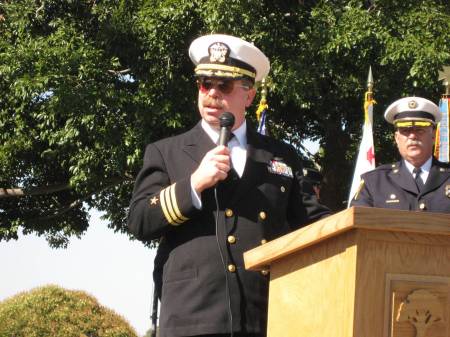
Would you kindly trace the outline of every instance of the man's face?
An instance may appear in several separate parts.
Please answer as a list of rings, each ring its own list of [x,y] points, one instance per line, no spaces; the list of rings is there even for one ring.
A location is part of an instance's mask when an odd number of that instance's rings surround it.
[[[199,90],[198,97],[198,107],[202,118],[215,129],[219,129],[220,125],[219,120],[220,115],[224,112],[231,112],[235,118],[235,122],[233,130],[239,127],[245,119],[245,109],[250,106],[256,94],[256,90],[246,85],[242,80],[203,78],[199,78],[198,83]]]
[[[432,126],[422,127],[413,126],[413,127],[398,128],[395,133],[395,138],[400,155],[406,160],[418,168],[422,165],[431,157],[435,138],[434,128]]]

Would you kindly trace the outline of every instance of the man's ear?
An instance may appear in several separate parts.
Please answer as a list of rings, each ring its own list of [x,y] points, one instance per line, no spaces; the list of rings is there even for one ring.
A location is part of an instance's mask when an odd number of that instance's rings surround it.
[[[398,146],[398,140],[399,134],[398,130],[395,130],[394,135],[394,140],[397,146]]]
[[[253,88],[249,89],[247,93],[247,98],[246,105],[247,109],[252,103],[256,94],[256,90],[253,86]]]

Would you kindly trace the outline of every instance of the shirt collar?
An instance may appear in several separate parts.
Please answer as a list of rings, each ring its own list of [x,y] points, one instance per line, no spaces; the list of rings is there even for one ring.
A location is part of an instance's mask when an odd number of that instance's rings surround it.
[[[233,131],[233,133],[241,146],[246,147],[247,145],[246,129],[247,129],[246,123],[245,119],[244,122],[237,129]],[[203,129],[208,135],[215,144],[217,144],[219,137],[219,131],[213,128],[203,119],[201,121],[201,125]]]
[[[422,171],[423,172],[428,174],[431,168],[432,164],[432,157],[431,157],[420,167]],[[408,170],[412,175],[414,168],[414,167],[412,164],[405,160],[404,161],[404,162]]]

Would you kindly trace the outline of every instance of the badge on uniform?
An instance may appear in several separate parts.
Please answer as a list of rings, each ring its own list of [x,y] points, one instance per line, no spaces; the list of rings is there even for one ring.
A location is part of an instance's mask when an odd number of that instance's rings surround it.
[[[290,167],[285,163],[281,161],[274,159],[275,160],[271,160],[268,167],[268,171],[271,173],[280,175],[285,176],[293,179],[293,175],[292,168]]]
[[[398,200],[395,194],[390,194],[389,199],[388,199],[384,202],[389,203],[398,203],[400,202],[399,198]]]

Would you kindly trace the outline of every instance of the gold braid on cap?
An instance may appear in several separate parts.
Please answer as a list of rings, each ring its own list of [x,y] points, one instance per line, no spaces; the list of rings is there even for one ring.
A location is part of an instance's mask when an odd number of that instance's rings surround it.
[[[199,64],[195,69],[196,75],[205,76],[209,76],[230,77],[235,78],[243,76],[247,76],[253,79],[256,77],[256,73],[250,71],[242,68],[236,67],[220,64]]]
[[[433,123],[429,121],[411,120],[407,121],[403,120],[401,120],[394,122],[394,124],[397,127],[411,127],[415,126],[422,127],[426,127],[434,125]]]

